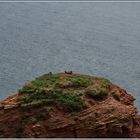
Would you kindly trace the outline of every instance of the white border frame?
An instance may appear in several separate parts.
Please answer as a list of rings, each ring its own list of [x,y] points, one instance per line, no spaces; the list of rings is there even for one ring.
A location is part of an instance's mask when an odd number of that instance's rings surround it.
[[[113,3],[111,2],[116,3],[139,3],[140,1],[140,0],[136,0],[132,1],[133,0],[128,1],[130,0],[126,0],[118,1],[120,0],[115,1],[111,0],[110,1],[106,0],[98,0],[100,1],[94,0],[96,1],[92,0],[83,1],[81,0],[72,0],[74,1],[70,0],[66,1],[67,0],[54,0],[56,1],[46,0],[47,1],[43,0],[39,0],[41,1],[35,0],[37,1],[33,0],[29,0],[23,1],[25,0],[18,1],[20,0],[13,1],[11,0],[7,1],[9,0],[4,1],[4,0],[2,1],[0,0],[0,3],[31,3],[29,2],[38,3],[60,3],[58,2],[63,3],[69,3],[73,2],[74,3],[103,3],[101,2],[108,3]],[[105,140],[110,140],[108,139],[113,140],[119,139],[122,140],[130,140],[128,139],[133,140],[140,139],[140,138],[0,138],[0,140],[7,140],[7,139],[11,140],[9,139],[14,140],[18,140],[20,139],[31,140],[29,139],[36,140],[34,139],[41,140],[45,139],[50,140],[75,140],[77,139],[82,140],[100,140],[104,139]]]
[[[6,3],[9,2],[22,2],[20,3],[27,2],[42,2],[40,3],[45,2],[51,2],[58,3],[59,2],[64,3],[64,2],[68,3],[72,2],[77,3],[93,3],[91,2],[99,3],[104,2],[105,3],[109,2],[110,4],[112,2],[119,3],[117,2],[122,3],[126,3],[124,2],[133,3],[140,2],[140,0],[135,0],[133,1],[129,0],[131,1],[127,0],[121,0],[123,1],[115,0],[117,1],[109,0],[111,1],[105,0],[98,0],[100,1],[94,0],[96,1],[92,0],[83,1],[85,0],[81,1],[83,0],[72,0],[74,1],[70,0],[66,1],[67,0],[53,0],[55,1],[51,0],[53,1],[49,0],[39,0],[41,1],[35,0],[20,0],[22,1],[18,0],[12,1],[13,0],[9,0],[3,1],[5,0],[0,0],[0,2]]]

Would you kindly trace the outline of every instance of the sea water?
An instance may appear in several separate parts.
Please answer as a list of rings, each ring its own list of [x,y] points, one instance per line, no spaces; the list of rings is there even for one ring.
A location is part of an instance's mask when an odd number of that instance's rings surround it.
[[[51,71],[54,72],[60,72],[66,70],[72,70],[72,71],[90,75],[101,76],[111,79],[115,83],[119,85],[133,95],[136,99],[135,103],[140,111],[140,32],[140,3],[126,2],[122,3],[118,2],[82,3],[65,2],[59,3],[52,2],[50,3],[0,3],[0,100],[15,93],[24,83],[29,81],[38,76]]]

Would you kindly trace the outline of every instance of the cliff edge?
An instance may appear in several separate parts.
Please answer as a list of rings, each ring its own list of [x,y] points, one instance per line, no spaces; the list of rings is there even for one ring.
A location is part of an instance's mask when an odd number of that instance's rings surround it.
[[[30,82],[25,84],[15,95],[11,96],[0,102],[0,137],[8,138],[9,137],[14,138],[19,137],[54,138],[73,138],[106,137],[118,137],[122,138],[127,137],[140,137],[140,125],[139,127],[140,118],[137,114],[137,110],[134,104],[134,98],[123,89],[114,84],[109,80],[104,78],[85,75],[77,74],[70,72],[61,73],[53,74],[51,72],[41,76]]]

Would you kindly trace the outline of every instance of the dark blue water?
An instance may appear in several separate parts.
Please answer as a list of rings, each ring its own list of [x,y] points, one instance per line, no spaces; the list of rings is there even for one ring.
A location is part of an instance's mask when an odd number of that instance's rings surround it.
[[[136,100],[136,104],[140,111],[140,58],[140,3],[98,3],[65,3],[0,3],[0,99],[2,99],[9,95],[13,94],[23,84],[42,74],[46,73],[50,71],[54,72],[58,72],[66,70],[70,70],[91,75],[102,76],[109,78],[115,83],[124,88],[135,96]]]

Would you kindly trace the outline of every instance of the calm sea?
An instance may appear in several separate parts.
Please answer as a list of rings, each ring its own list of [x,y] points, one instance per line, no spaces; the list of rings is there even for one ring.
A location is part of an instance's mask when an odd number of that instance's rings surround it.
[[[50,71],[55,72],[60,72],[66,70],[70,70],[91,75],[102,76],[109,78],[115,83],[124,88],[136,98],[135,102],[140,111],[140,32],[140,3],[120,3],[118,2],[114,3],[110,2],[90,3],[53,3],[0,3],[0,100],[12,94],[26,82],[40,75]]]

